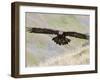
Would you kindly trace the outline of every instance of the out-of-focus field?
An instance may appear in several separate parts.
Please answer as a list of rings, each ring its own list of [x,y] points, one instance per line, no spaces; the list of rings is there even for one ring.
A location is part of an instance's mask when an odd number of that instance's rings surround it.
[[[36,33],[32,33],[26,32],[26,65],[27,67],[38,66],[58,66],[66,65],[64,66],[71,65],[80,65],[89,64],[89,58],[90,60],[89,53],[89,41],[87,40],[77,38],[69,37],[67,37],[71,39],[71,42],[67,45],[61,45],[61,46],[52,41],[52,38],[56,36],[57,35],[40,34]],[[67,31],[73,31],[83,33],[88,33],[89,35],[89,16],[83,15],[69,15],[53,14],[49,14],[31,13],[26,13],[26,27],[44,28],[52,29],[56,30]]]
[[[68,54],[66,52],[62,55],[51,57],[53,58],[46,60],[48,61],[42,62],[38,65],[40,66],[48,66],[48,65],[52,66],[56,65],[54,66],[59,65],[65,65],[63,66],[70,65],[76,65],[89,64],[89,50],[88,45],[87,47],[80,50],[77,50],[76,52]]]

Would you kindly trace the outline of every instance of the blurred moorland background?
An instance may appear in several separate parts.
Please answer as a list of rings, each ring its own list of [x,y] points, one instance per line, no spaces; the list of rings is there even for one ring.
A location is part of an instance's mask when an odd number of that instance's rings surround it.
[[[26,31],[26,65],[27,67],[40,66],[61,66],[66,65],[64,66],[73,65],[80,65],[89,64],[89,41],[87,40],[71,37],[67,37],[72,40],[71,41],[68,45],[58,45],[51,39],[57,35],[42,34],[34,33],[30,33]],[[52,14],[38,13],[26,12],[25,17],[25,27],[43,28],[58,30],[63,31],[72,31],[82,33],[89,34],[89,15],[83,15],[63,14]]]

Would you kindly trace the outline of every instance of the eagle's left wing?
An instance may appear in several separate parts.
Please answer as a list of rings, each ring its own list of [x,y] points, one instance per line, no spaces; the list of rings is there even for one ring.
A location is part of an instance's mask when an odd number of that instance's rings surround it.
[[[78,38],[83,39],[87,39],[88,40],[89,39],[89,35],[76,32],[64,32],[62,33],[66,36],[69,36]]]

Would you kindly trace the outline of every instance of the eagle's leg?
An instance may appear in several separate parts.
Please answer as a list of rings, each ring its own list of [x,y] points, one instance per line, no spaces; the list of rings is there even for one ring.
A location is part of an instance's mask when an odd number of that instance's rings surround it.
[[[66,36],[62,34],[63,35],[58,35],[52,39],[55,43],[56,41],[56,44],[63,45],[68,44],[71,40],[67,38],[66,37]]]

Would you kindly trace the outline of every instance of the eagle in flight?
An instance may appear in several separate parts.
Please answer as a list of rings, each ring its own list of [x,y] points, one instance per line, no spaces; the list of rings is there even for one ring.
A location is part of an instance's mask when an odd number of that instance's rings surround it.
[[[77,38],[89,40],[89,35],[76,32],[69,31],[69,32],[62,31],[50,29],[44,28],[31,28],[27,27],[26,30],[31,33],[45,34],[56,35],[58,36],[55,37],[51,39],[55,42],[55,43],[60,45],[64,45],[68,44],[71,40],[68,38],[66,37],[68,36]]]

